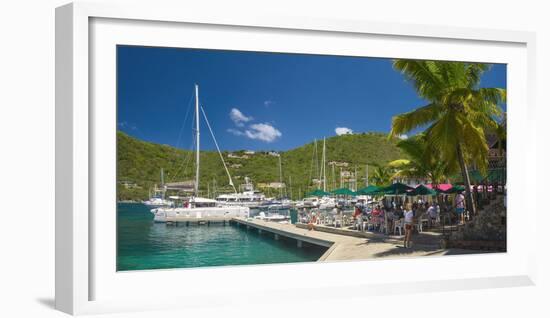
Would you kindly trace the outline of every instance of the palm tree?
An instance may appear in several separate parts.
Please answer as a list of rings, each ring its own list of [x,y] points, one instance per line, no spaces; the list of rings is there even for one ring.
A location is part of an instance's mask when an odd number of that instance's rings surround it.
[[[470,186],[470,178],[467,169],[468,165],[475,164],[482,174],[486,174],[488,161],[488,147],[485,136],[485,129],[495,129],[497,124],[495,118],[500,115],[502,111],[499,104],[505,101],[506,91],[500,88],[479,88],[481,75],[490,67],[486,64],[474,63],[406,60],[395,60],[393,66],[399,71],[413,84],[419,96],[429,103],[412,111],[395,116],[392,121],[391,136],[398,136],[420,127],[426,127],[425,133],[428,146],[433,149],[437,149],[442,161],[452,170],[456,165],[460,168],[465,187],[467,208],[474,214],[476,213]]]
[[[501,156],[503,155],[504,145],[506,142],[507,131],[506,124],[506,113],[504,113],[502,118],[500,122],[498,123],[496,128],[495,133],[498,139],[498,145],[499,155]]]
[[[437,185],[443,183],[445,179],[452,171],[449,171],[450,166],[444,164],[439,157],[439,153],[430,148],[429,149],[425,134],[418,134],[418,135],[402,140],[397,143],[397,147],[404,151],[410,159],[399,159],[388,163],[388,166],[397,170],[391,178],[428,178],[431,182],[433,184]]]
[[[373,174],[370,178],[371,183],[372,183],[377,186],[386,186],[390,184],[392,179],[392,173],[388,167],[382,166],[375,166],[375,168]]]

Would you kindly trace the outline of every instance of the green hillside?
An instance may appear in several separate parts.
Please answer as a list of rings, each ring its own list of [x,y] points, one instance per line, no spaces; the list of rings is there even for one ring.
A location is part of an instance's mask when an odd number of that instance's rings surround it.
[[[166,182],[190,180],[194,179],[194,155],[191,151],[178,149],[168,146],[141,141],[121,132],[117,132],[117,181],[118,200],[141,200],[148,197],[149,189],[160,182],[160,169],[163,168]],[[383,165],[390,161],[405,157],[392,141],[388,141],[386,135],[381,133],[364,133],[358,134],[336,136],[326,139],[326,150],[327,162],[335,161],[348,163],[348,167],[334,167],[334,176],[332,167],[327,166],[327,183],[329,188],[340,185],[340,169],[354,173],[356,167],[360,186],[365,183],[366,165]],[[283,179],[287,185],[287,195],[295,199],[303,197],[303,193],[312,189],[311,179],[320,173],[315,170],[314,155],[315,144],[312,142],[300,147],[281,153]],[[268,153],[269,152],[258,152],[245,158],[228,158],[229,152],[223,153],[236,187],[243,183],[246,175],[257,185],[279,181],[279,158]],[[201,195],[206,196],[209,188],[212,196],[215,187],[217,193],[230,192],[227,177],[217,152],[201,151]],[[268,195],[276,196],[280,190],[265,188],[264,192]],[[317,146],[319,165],[322,151],[322,141],[318,141]],[[233,151],[234,155],[243,156],[245,151]],[[136,185],[128,187],[123,186],[123,181]]]

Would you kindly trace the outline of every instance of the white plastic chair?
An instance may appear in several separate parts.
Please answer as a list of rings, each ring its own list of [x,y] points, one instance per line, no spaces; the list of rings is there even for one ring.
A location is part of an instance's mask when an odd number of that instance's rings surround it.
[[[415,227],[417,228],[418,232],[422,232],[423,230],[423,221],[424,220],[420,219],[416,222]]]
[[[404,228],[404,219],[401,219],[401,220],[394,222],[394,233],[397,232],[398,229],[399,232],[400,237]]]
[[[354,223],[354,228],[359,231],[362,231],[362,225],[363,223],[361,218],[357,218]]]

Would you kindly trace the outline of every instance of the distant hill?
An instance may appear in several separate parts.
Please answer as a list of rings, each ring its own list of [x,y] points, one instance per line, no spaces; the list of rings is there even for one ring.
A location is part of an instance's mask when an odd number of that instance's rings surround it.
[[[119,200],[142,200],[148,197],[149,189],[160,182],[160,169],[164,168],[165,182],[192,180],[194,176],[194,152],[187,150],[183,150],[168,146],[142,141],[121,132],[117,132],[117,196]],[[366,165],[382,165],[405,156],[395,145],[396,141],[389,141],[386,134],[370,132],[330,137],[326,139],[326,162],[347,163],[347,167],[334,166],[334,176],[332,166],[327,166],[327,183],[329,188],[340,186],[340,169],[353,173],[356,167],[360,186],[365,183]],[[244,176],[249,176],[254,184],[259,185],[279,181],[279,158],[266,152],[257,151],[251,155],[246,155],[244,151],[222,152],[236,187],[244,183]],[[287,185],[287,194],[294,199],[301,198],[303,193],[312,189],[312,178],[318,177],[319,171],[315,171],[314,154],[315,144],[311,142],[300,147],[280,153],[282,162],[283,180]],[[201,166],[200,187],[201,195],[206,196],[209,189],[212,195],[215,187],[217,193],[230,192],[228,180],[218,153],[211,151],[201,151]],[[317,142],[319,167],[322,153],[322,140]],[[268,195],[276,196],[280,190],[266,188],[264,192]],[[229,158],[229,153],[242,158]]]

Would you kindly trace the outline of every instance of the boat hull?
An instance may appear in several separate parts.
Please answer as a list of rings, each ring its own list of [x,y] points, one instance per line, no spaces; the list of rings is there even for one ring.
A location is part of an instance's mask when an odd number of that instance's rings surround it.
[[[154,210],[154,221],[159,223],[170,222],[201,221],[213,221],[220,220],[218,221],[229,220],[235,217],[240,217],[249,218],[249,207],[218,206],[216,207],[183,208],[159,208]]]

